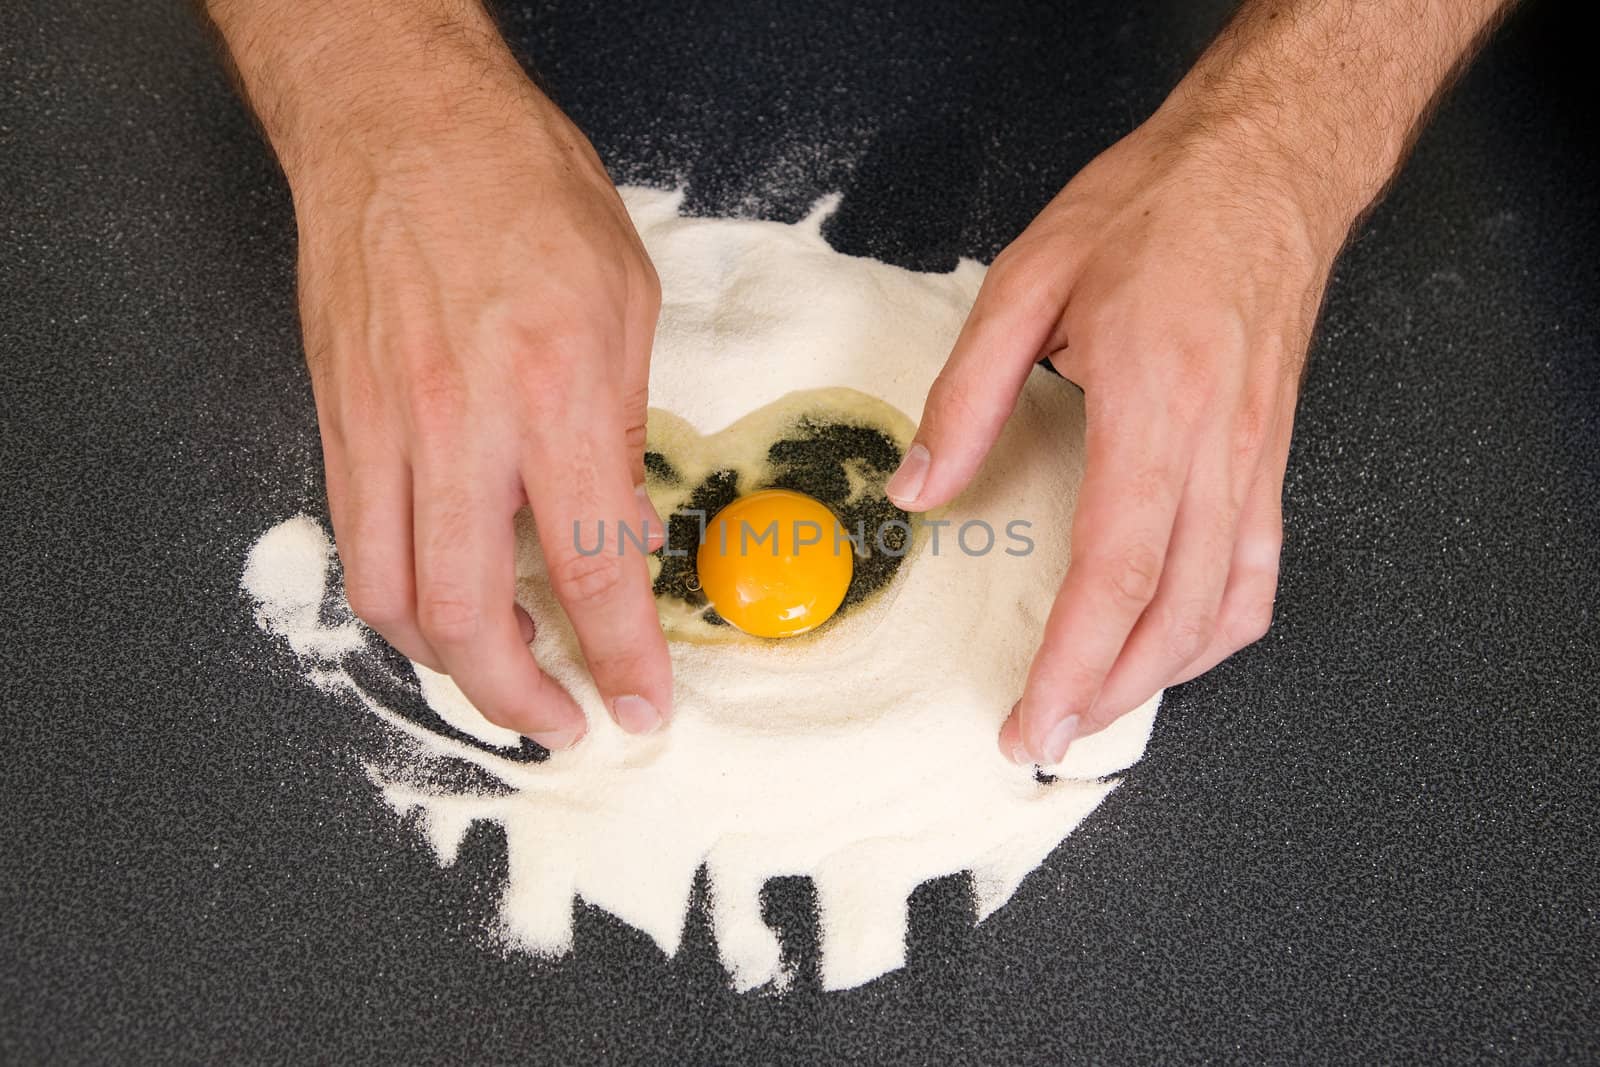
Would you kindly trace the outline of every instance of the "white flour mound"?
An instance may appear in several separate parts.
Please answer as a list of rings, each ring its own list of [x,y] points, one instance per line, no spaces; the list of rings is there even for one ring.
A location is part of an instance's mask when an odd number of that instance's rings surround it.
[[[416,667],[422,694],[442,720],[483,747],[428,731],[379,702],[340,666],[354,624],[324,622],[331,547],[319,524],[300,515],[269,530],[252,550],[243,581],[263,628],[287,640],[318,685],[345,688],[419,746],[418,758],[446,756],[476,764],[507,787],[494,792],[441,791],[371,771],[397,812],[416,812],[441,864],[449,864],[471,823],[488,820],[504,828],[510,862],[501,923],[511,943],[546,956],[571,949],[575,898],[606,910],[649,936],[670,956],[679,947],[696,872],[707,868],[717,949],[737,989],[787,981],[777,936],[761,919],[760,892],[767,878],[796,875],[812,878],[818,899],[822,979],[827,989],[851,988],[904,964],[908,897],[923,881],[971,871],[976,919],[987,918],[1116,785],[1105,779],[1141,756],[1160,698],[1075,746],[1047,784],[1000,755],[996,734],[1020,690],[1069,555],[1068,534],[1082,463],[1083,415],[1075,389],[1037,369],[978,480],[949,510],[937,554],[925,539],[882,595],[807,642],[672,644],[677,715],[668,729],[637,739],[613,725],[586,676],[573,634],[541,579],[539,553],[525,541],[518,597],[537,623],[536,658],[581,702],[591,722],[586,740],[540,764],[495,756],[518,745],[518,737],[483,720],[448,679]],[[652,405],[677,414],[707,435],[794,391],[844,386],[872,395],[915,417],[981,283],[984,268],[966,260],[948,275],[921,274],[834,252],[819,233],[832,199],[799,224],[678,217],[679,195],[627,188],[624,196],[663,281],[664,298],[652,369]],[[973,557],[956,547],[957,527],[980,518],[1001,535],[993,550]],[[1011,520],[1027,520],[1035,551],[1009,556],[1004,531]]]

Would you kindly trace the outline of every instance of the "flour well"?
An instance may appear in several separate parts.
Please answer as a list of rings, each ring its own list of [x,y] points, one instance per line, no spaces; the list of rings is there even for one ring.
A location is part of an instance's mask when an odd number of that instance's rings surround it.
[[[419,785],[415,777],[372,768],[373,779],[397,812],[414,812],[441,864],[449,864],[473,822],[497,823],[507,836],[509,875],[500,917],[507,940],[532,952],[555,955],[571,949],[574,900],[580,898],[646,933],[669,955],[679,947],[696,872],[707,868],[717,949],[738,989],[784,982],[779,940],[761,919],[760,890],[769,878],[803,874],[816,884],[823,984],[832,990],[857,985],[904,964],[908,896],[927,879],[971,871],[976,919],[990,915],[1113,788],[1110,776],[1141,756],[1157,701],[1075,746],[1047,784],[1000,756],[995,734],[1017,696],[1068,558],[1070,521],[1082,462],[1083,409],[1075,390],[1036,370],[979,480],[947,510],[942,545],[924,536],[880,595],[806,642],[671,642],[678,712],[670,728],[645,738],[628,737],[611,723],[585,673],[574,636],[548,591],[532,525],[522,523],[518,596],[539,627],[534,654],[586,709],[591,731],[580,745],[540,763],[515,758],[521,739],[483,720],[448,679],[416,667],[417,687],[437,723],[401,714],[349,669],[376,642],[328,600],[332,554],[325,532],[303,515],[271,528],[252,550],[243,581],[263,628],[287,640],[317,684],[343,689],[413,742],[417,758],[470,762],[505,785],[491,792]],[[632,189],[623,194],[664,283],[663,308],[652,369],[652,405],[706,436],[800,391],[852,388],[915,418],[981,282],[983,267],[967,261],[947,275],[920,274],[833,252],[819,233],[831,201],[798,224],[680,218],[676,195]],[[960,551],[957,528],[978,520],[997,530],[1025,520],[1035,549],[1026,556]]]

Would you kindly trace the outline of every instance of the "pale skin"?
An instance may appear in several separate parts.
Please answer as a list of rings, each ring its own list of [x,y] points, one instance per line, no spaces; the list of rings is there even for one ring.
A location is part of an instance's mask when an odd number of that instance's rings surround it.
[[[584,715],[528,652],[533,624],[514,602],[512,515],[526,503],[541,530],[571,530],[573,521],[661,525],[641,493],[648,364],[661,293],[655,272],[602,165],[582,134],[526,76],[476,0],[210,0],[206,5],[292,188],[300,240],[300,306],[326,460],[330,509],[351,607],[407,657],[449,674],[486,717],[556,749],[578,743]],[[1058,762],[1075,739],[1099,730],[1167,686],[1195,677],[1265,633],[1271,619],[1282,536],[1281,497],[1299,377],[1329,271],[1349,232],[1398,167],[1433,100],[1493,24],[1506,0],[1250,0],[1154,115],[1083,169],[994,262],[963,332],[929,396],[913,446],[888,491],[901,507],[922,512],[953,500],[980,469],[1034,364],[1044,358],[1085,391],[1088,454],[1068,569],[1022,695],[999,735],[1001,752],[1021,764]],[[561,536],[542,538],[554,591],[572,623],[602,699],[625,731],[649,733],[671,720],[672,675],[642,553],[582,555]]]

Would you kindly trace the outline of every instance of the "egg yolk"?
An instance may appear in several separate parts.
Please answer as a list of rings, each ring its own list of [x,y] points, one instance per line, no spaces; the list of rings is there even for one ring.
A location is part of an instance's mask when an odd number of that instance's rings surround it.
[[[774,638],[795,636],[816,628],[832,616],[843,601],[853,574],[853,547],[833,513],[822,502],[793,491],[770,488],[736,499],[709,521],[696,557],[700,586],[718,615],[743,632],[756,636]]]

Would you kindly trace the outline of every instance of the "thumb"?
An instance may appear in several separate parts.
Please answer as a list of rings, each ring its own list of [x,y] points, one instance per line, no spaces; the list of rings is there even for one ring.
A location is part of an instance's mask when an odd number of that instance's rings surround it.
[[[949,358],[930,389],[917,433],[898,470],[886,485],[886,496],[906,511],[925,511],[945,504],[959,494],[973,478],[998,437],[1039,354],[1059,319],[1063,302],[1051,275],[1032,269],[1009,251],[998,257],[988,273]]]

